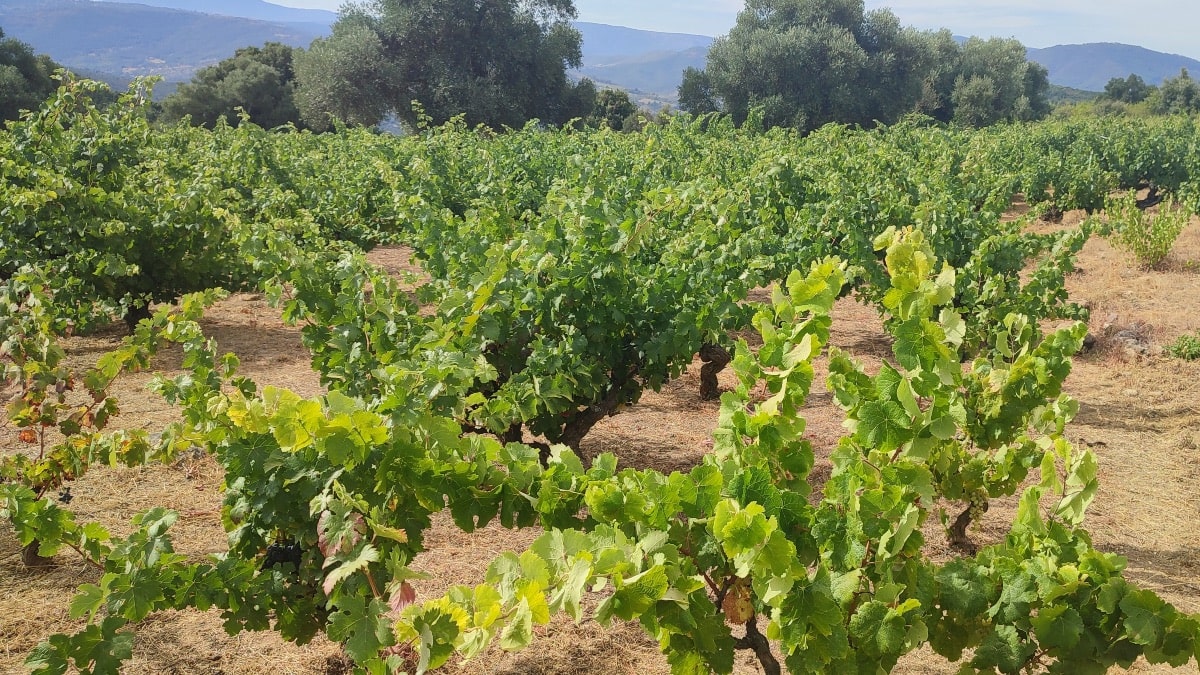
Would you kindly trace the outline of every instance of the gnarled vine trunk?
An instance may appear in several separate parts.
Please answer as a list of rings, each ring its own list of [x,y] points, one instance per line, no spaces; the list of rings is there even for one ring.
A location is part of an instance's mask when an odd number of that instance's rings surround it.
[[[974,503],[969,503],[966,509],[958,515],[948,529],[948,537],[950,546],[955,549],[971,555],[977,552],[978,547],[968,538],[967,531],[973,521],[972,514],[976,507]],[[984,501],[978,508],[980,513],[988,511],[988,502]]]
[[[698,353],[704,364],[701,369],[700,378],[700,397],[705,400],[711,400],[719,397],[720,393],[717,376],[730,363],[732,358],[728,350],[718,345],[704,343]]]

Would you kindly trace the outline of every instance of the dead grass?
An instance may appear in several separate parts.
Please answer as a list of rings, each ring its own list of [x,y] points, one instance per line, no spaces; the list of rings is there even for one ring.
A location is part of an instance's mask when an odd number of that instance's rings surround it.
[[[1131,358],[1110,349],[1078,358],[1067,388],[1081,403],[1081,414],[1068,430],[1072,440],[1091,446],[1101,462],[1101,490],[1088,521],[1098,547],[1128,557],[1130,578],[1189,612],[1200,612],[1200,490],[1200,365],[1162,357],[1160,346],[1200,327],[1200,277],[1191,270],[1200,259],[1200,228],[1194,222],[1179,239],[1172,264],[1160,271],[1144,272],[1100,238],[1089,242],[1079,259],[1080,273],[1070,279],[1071,297],[1092,307],[1094,332],[1114,313],[1122,325],[1145,324],[1152,348],[1149,356]],[[185,612],[158,613],[138,627],[135,655],[127,673],[339,673],[345,670],[339,646],[321,638],[305,648],[289,644],[271,633],[226,636],[215,613]],[[132,514],[158,504],[178,509],[182,516],[174,531],[177,550],[199,556],[226,548],[219,520],[221,470],[209,457],[186,458],[172,465],[123,470],[95,469],[73,487],[72,508],[122,534]],[[599,424],[582,445],[585,456],[612,451],[627,465],[686,471],[709,451],[720,403],[699,399],[699,360],[683,376],[657,392],[646,392],[640,404]],[[618,625],[605,630],[587,621],[580,627],[558,616],[524,653],[511,654],[495,649],[468,663],[452,662],[452,673],[669,673],[656,644],[636,625]],[[78,627],[66,615],[74,588],[95,579],[95,573],[70,555],[59,556],[56,568],[25,570],[11,532],[0,527],[0,672],[21,672],[20,663],[31,648],[49,634]],[[241,356],[244,373],[261,382],[291,388],[308,397],[322,391],[295,330],[281,324],[277,313],[256,296],[236,295],[212,308],[205,323],[224,348]],[[442,514],[426,537],[429,549],[414,562],[432,578],[417,585],[421,598],[435,597],[453,584],[479,584],[490,561],[501,551],[523,549],[539,531],[508,531],[494,523],[472,534],[462,533]],[[832,341],[874,369],[891,351],[875,310],[845,298],[837,303]],[[817,476],[828,473],[827,453],[843,433],[841,412],[823,387],[825,365],[819,361],[813,393],[806,408],[807,435],[818,452]],[[175,412],[143,388],[151,376],[139,373],[118,384],[124,410],[119,424],[157,429],[174,418]],[[999,540],[1013,514],[1014,499],[997,502],[972,536],[981,543]],[[117,328],[68,343],[73,358],[85,363],[116,343],[122,334]],[[898,673],[953,673],[958,669],[925,650],[903,659]],[[384,248],[372,252],[371,260],[394,272],[419,272],[404,249]],[[926,530],[930,555],[950,555],[936,524]],[[0,453],[16,448],[15,432],[0,426]],[[1078,224],[1081,213],[1067,213],[1062,224],[1034,226],[1046,230]],[[178,365],[178,355],[166,353],[155,366],[169,372]],[[736,665],[739,674],[759,671],[744,653]],[[719,377],[722,387],[734,386],[728,370]],[[1169,672],[1139,664],[1135,671]]]

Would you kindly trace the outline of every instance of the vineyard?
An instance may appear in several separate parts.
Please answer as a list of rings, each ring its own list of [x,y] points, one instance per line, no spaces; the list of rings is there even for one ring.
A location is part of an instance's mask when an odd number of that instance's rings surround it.
[[[19,672],[514,672],[1105,672],[1113,668],[1194,670],[1200,655],[1200,541],[1195,534],[1200,365],[1166,346],[1200,331],[1200,131],[1194,118],[1062,120],[968,131],[911,120],[871,132],[830,125],[808,135],[734,127],[722,117],[682,118],[633,134],[528,128],[498,134],[453,123],[401,138],[348,129],[321,135],[252,126],[153,128],[136,90],[104,111],[90,104],[90,83],[76,83],[0,135],[0,343],[5,409],[0,446],[0,670]]]

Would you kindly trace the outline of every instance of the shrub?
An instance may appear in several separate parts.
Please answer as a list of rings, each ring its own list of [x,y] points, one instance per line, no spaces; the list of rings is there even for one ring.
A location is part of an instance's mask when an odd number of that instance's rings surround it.
[[[1148,214],[1139,208],[1135,192],[1129,192],[1123,196],[1106,199],[1106,211],[1109,223],[1109,239],[1117,247],[1135,256],[1141,266],[1150,269],[1158,267],[1169,254],[1177,238],[1189,221],[1190,215],[1186,209],[1177,208],[1174,198],[1164,200],[1155,214]]]
[[[1183,334],[1172,344],[1166,346],[1165,351],[1170,355],[1177,358],[1189,361],[1200,359],[1200,330],[1195,334]]]

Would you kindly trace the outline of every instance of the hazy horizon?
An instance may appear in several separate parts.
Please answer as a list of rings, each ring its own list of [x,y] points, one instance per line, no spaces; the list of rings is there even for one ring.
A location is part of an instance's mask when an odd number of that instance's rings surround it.
[[[1192,37],[1200,21],[1200,3],[1181,3],[1176,0],[1143,0],[1132,11],[1130,3],[1113,0],[931,0],[867,0],[868,9],[888,7],[898,16],[902,24],[924,29],[948,28],[957,34],[987,37],[1015,37],[1030,47],[1097,42],[1118,42],[1200,59],[1200,42]],[[580,20],[658,31],[718,36],[728,32],[744,4],[741,0],[660,0],[656,2],[641,0],[575,0]],[[335,10],[342,4],[341,0],[267,0],[285,6]]]

